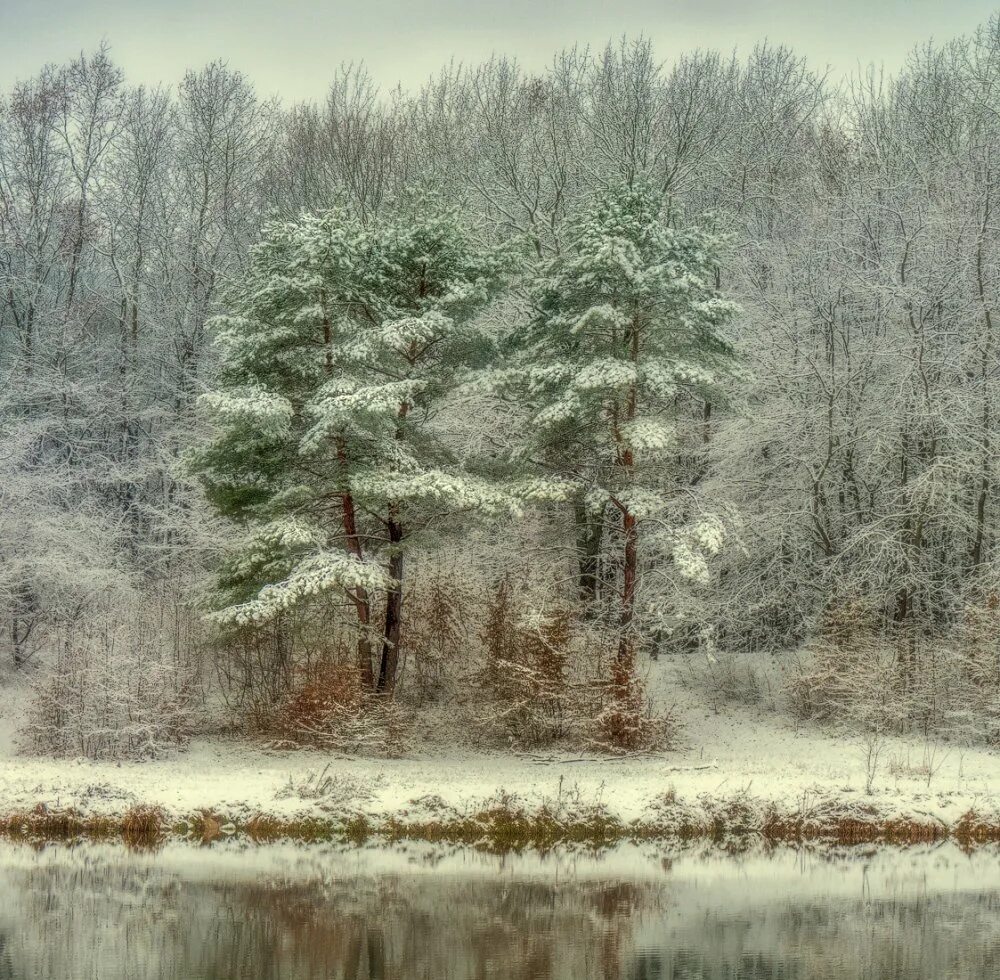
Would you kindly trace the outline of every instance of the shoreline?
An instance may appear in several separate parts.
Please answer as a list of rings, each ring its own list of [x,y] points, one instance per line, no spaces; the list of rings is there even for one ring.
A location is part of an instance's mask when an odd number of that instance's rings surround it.
[[[785,809],[778,803],[742,795],[727,798],[684,801],[669,793],[654,802],[646,814],[626,822],[601,803],[560,808],[547,801],[535,805],[499,790],[495,797],[460,810],[431,799],[397,813],[376,813],[347,809],[326,814],[306,813],[289,816],[261,810],[237,815],[212,806],[181,816],[155,805],[137,804],[123,811],[85,812],[75,807],[57,808],[44,804],[0,813],[0,839],[31,844],[88,841],[118,842],[132,847],[154,847],[172,840],[204,845],[221,840],[240,840],[255,844],[283,842],[310,843],[392,844],[411,841],[460,845],[488,851],[542,850],[570,846],[597,850],[625,843],[702,841],[730,850],[759,845],[899,846],[950,841],[967,850],[1000,841],[1000,811],[968,809],[951,823],[932,814],[895,808],[883,809],[869,801],[828,798],[805,811]]]
[[[526,751],[477,748],[444,711],[439,724],[411,734],[394,757],[341,754],[312,748],[289,748],[236,736],[201,736],[147,761],[100,761],[20,755],[11,738],[0,738],[0,837],[61,840],[82,836],[145,840],[166,836],[197,841],[233,836],[248,840],[431,840],[500,849],[577,845],[602,847],[628,840],[708,840],[732,847],[750,839],[768,842],[911,843],[952,839],[967,847],[1000,840],[1000,753],[995,747],[957,744],[920,736],[885,736],[874,755],[865,738],[793,720],[774,710],[729,704],[722,713],[704,692],[679,683],[674,663],[663,660],[651,670],[649,689],[678,723],[678,737],[670,749],[621,757],[556,747]],[[12,699],[0,718],[13,733],[17,720]]]

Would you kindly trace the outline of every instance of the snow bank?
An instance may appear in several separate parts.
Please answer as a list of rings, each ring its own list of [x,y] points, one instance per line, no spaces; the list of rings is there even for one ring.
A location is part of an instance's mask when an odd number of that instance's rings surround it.
[[[720,819],[748,826],[773,818],[824,821],[850,815],[862,820],[909,821],[954,828],[968,811],[979,813],[985,824],[1000,823],[997,755],[993,750],[900,739],[886,740],[870,785],[866,742],[794,724],[771,712],[729,705],[717,714],[706,697],[679,684],[669,669],[655,665],[648,682],[659,700],[671,708],[681,725],[682,741],[673,751],[624,758],[566,752],[508,753],[475,751],[456,743],[446,750],[437,745],[398,759],[347,758],[314,750],[278,751],[235,740],[198,740],[169,757],[142,763],[110,763],[17,757],[8,737],[0,741],[0,815],[37,808],[73,808],[85,815],[120,815],[136,804],[160,807],[171,820],[205,809],[239,822],[261,813],[283,820],[328,819],[360,813],[375,825],[393,818],[426,819],[430,811],[454,816],[471,814],[502,797],[528,812],[557,807],[565,817],[599,808],[611,821],[657,825],[666,833]],[[318,773],[325,773],[323,792],[315,793]]]

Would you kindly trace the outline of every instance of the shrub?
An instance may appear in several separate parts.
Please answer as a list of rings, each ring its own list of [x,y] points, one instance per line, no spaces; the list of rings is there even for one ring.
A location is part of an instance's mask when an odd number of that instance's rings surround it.
[[[772,663],[770,658],[759,654],[734,653],[729,651],[706,650],[701,654],[692,654],[684,658],[680,679],[688,686],[704,693],[710,700],[714,710],[718,712],[724,704],[733,703],[748,706],[761,705],[773,708]]]
[[[484,664],[478,679],[477,722],[480,731],[489,738],[527,749],[560,742],[618,752],[657,747],[666,743],[671,727],[667,719],[655,717],[633,662],[615,661],[609,671],[601,665],[600,649],[618,646],[595,624],[581,622],[571,607],[557,607],[545,613],[531,613],[519,607],[510,578],[501,579],[485,602],[485,621],[482,633]]]
[[[887,732],[937,734],[959,739],[997,744],[1000,735],[1000,599],[991,592],[969,600],[960,621],[941,635],[900,628],[880,632],[872,625],[860,625],[848,610],[822,623],[819,637],[794,662],[785,690],[790,709],[797,717]]]
[[[377,754],[394,754],[400,750],[403,728],[401,712],[391,699],[365,693],[362,689],[360,675],[356,665],[324,660],[303,672],[302,682],[274,717],[272,726],[276,735],[300,744],[352,752],[367,751]]]
[[[54,658],[35,683],[26,724],[21,736],[24,750],[61,756],[81,756],[92,759],[150,758],[186,739],[192,727],[199,680],[196,652],[180,641],[165,645],[164,609],[150,606],[130,614],[106,611],[104,617],[75,622],[53,636]]]
[[[376,786],[382,781],[380,776],[372,777],[369,772],[362,775],[343,772],[331,773],[329,763],[321,771],[310,770],[297,780],[290,775],[287,786],[277,793],[278,798],[289,798],[319,802],[328,808],[338,808],[370,801],[374,794]]]
[[[315,665],[332,661],[353,661],[357,635],[327,603],[312,603],[281,612],[273,621],[228,628],[219,635],[214,643],[213,658],[220,694],[232,720],[253,730],[264,730],[271,724],[277,706],[285,704]]]
[[[510,743],[526,747],[542,745],[564,738],[573,722],[575,700],[568,684],[568,666],[572,636],[571,617],[565,609],[557,609],[547,614],[520,617],[515,608],[510,580],[503,578],[485,604],[486,613],[482,636],[485,663],[477,684],[481,701],[494,707],[484,714],[483,731]]]
[[[634,657],[621,658],[616,656],[611,664],[611,679],[599,688],[599,705],[595,717],[593,743],[596,747],[615,752],[626,752],[665,747],[672,732],[672,724],[668,718],[654,714],[651,704],[645,693],[644,686],[636,673]]]
[[[478,599],[473,589],[459,577],[438,571],[413,582],[404,602],[401,659],[407,665],[412,681],[407,690],[419,701],[439,699],[459,669],[461,656],[471,644],[473,637],[469,624],[472,618],[470,611]]]

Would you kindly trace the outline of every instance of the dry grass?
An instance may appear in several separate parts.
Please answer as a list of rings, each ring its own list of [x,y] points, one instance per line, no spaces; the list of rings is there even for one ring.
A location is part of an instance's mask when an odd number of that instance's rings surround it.
[[[420,800],[417,807],[376,823],[363,814],[288,819],[261,812],[239,821],[205,809],[173,825],[159,807],[134,807],[121,816],[85,815],[74,809],[54,810],[42,806],[0,817],[0,837],[28,842],[119,841],[131,848],[154,848],[173,838],[209,845],[224,838],[241,837],[260,844],[284,840],[303,842],[337,841],[361,844],[373,838],[389,841],[416,840],[465,845],[492,852],[517,851],[531,848],[544,851],[560,846],[607,847],[623,841],[680,840],[708,840],[723,848],[746,847],[755,843],[820,843],[843,846],[866,844],[907,845],[952,839],[965,849],[1000,842],[1000,819],[970,810],[952,827],[930,817],[885,816],[869,805],[846,805],[833,801],[787,813],[747,796],[714,803],[703,798],[695,803],[681,801],[669,790],[656,800],[647,818],[623,823],[601,801],[584,802],[573,791],[533,805],[503,791],[463,813],[437,800]]]
[[[565,844],[580,844],[597,847],[608,846],[631,837],[630,827],[611,814],[601,801],[582,805],[576,793],[544,801],[537,808],[531,808],[516,796],[500,791],[496,796],[464,814],[444,806],[435,807],[431,816],[414,819],[391,818],[379,831],[391,840],[414,839],[470,845],[489,851],[515,851],[531,848],[546,850]]]
[[[951,829],[951,835],[962,847],[969,848],[979,845],[1000,842],[1000,825],[995,814],[992,819],[983,816],[974,810],[970,810],[965,813]]]

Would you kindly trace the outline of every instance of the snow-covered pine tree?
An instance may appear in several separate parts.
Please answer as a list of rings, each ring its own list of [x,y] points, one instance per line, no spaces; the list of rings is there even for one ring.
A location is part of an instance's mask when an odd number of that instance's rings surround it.
[[[366,259],[357,267],[357,300],[351,309],[353,328],[350,341],[337,349],[337,370],[312,407],[317,422],[309,436],[310,445],[320,445],[330,432],[349,430],[363,447],[350,478],[351,491],[380,526],[372,544],[386,554],[390,585],[386,597],[377,690],[391,693],[395,683],[401,624],[405,552],[429,529],[460,511],[504,509],[512,502],[492,484],[462,470],[436,421],[445,399],[468,370],[483,366],[494,354],[496,345],[477,317],[504,283],[512,263],[509,250],[479,247],[465,231],[458,210],[422,194],[402,204],[396,213],[368,230]]]
[[[618,663],[630,666],[634,655],[636,602],[640,571],[640,531],[647,524],[659,547],[667,544],[677,561],[698,560],[670,524],[672,487],[669,462],[675,439],[678,400],[683,394],[706,395],[731,369],[734,355],[721,330],[737,308],[719,295],[715,274],[720,243],[715,235],[693,228],[673,228],[662,219],[662,199],[644,188],[616,187],[600,192],[574,228],[570,247],[539,271],[533,290],[533,316],[514,338],[515,366],[496,373],[499,386],[516,392],[531,411],[522,452],[559,477],[573,501],[615,532],[618,555],[611,563],[619,577],[614,590],[617,597]]]
[[[326,443],[306,442],[315,422],[311,410],[320,392],[334,375],[337,345],[349,340],[351,306],[356,294],[356,265],[366,246],[363,228],[343,209],[266,226],[240,281],[231,290],[231,313],[214,321],[221,365],[216,390],[201,399],[217,423],[217,435],[194,457],[194,465],[216,510],[245,527],[241,544],[223,566],[216,618],[229,624],[269,623],[299,601],[331,590],[345,594],[356,610],[358,627],[357,653],[363,684],[372,685],[369,593],[388,584],[380,565],[366,561],[349,482],[351,465],[364,451],[347,429],[331,433]]]
[[[303,599],[332,589],[345,593],[358,612],[358,665],[365,686],[388,694],[394,689],[400,633],[404,551],[420,531],[457,510],[501,506],[504,498],[490,485],[461,471],[432,425],[439,406],[461,371],[482,361],[491,344],[473,321],[503,280],[507,260],[502,253],[478,248],[461,229],[457,213],[420,198],[391,218],[365,228],[342,209],[268,226],[234,298],[234,313],[218,320],[222,364],[219,390],[203,398],[221,427],[217,438],[200,453],[195,464],[217,509],[248,526],[246,545],[225,568],[222,619],[233,622],[266,621]],[[386,596],[377,681],[372,667],[372,595],[378,591]]]

